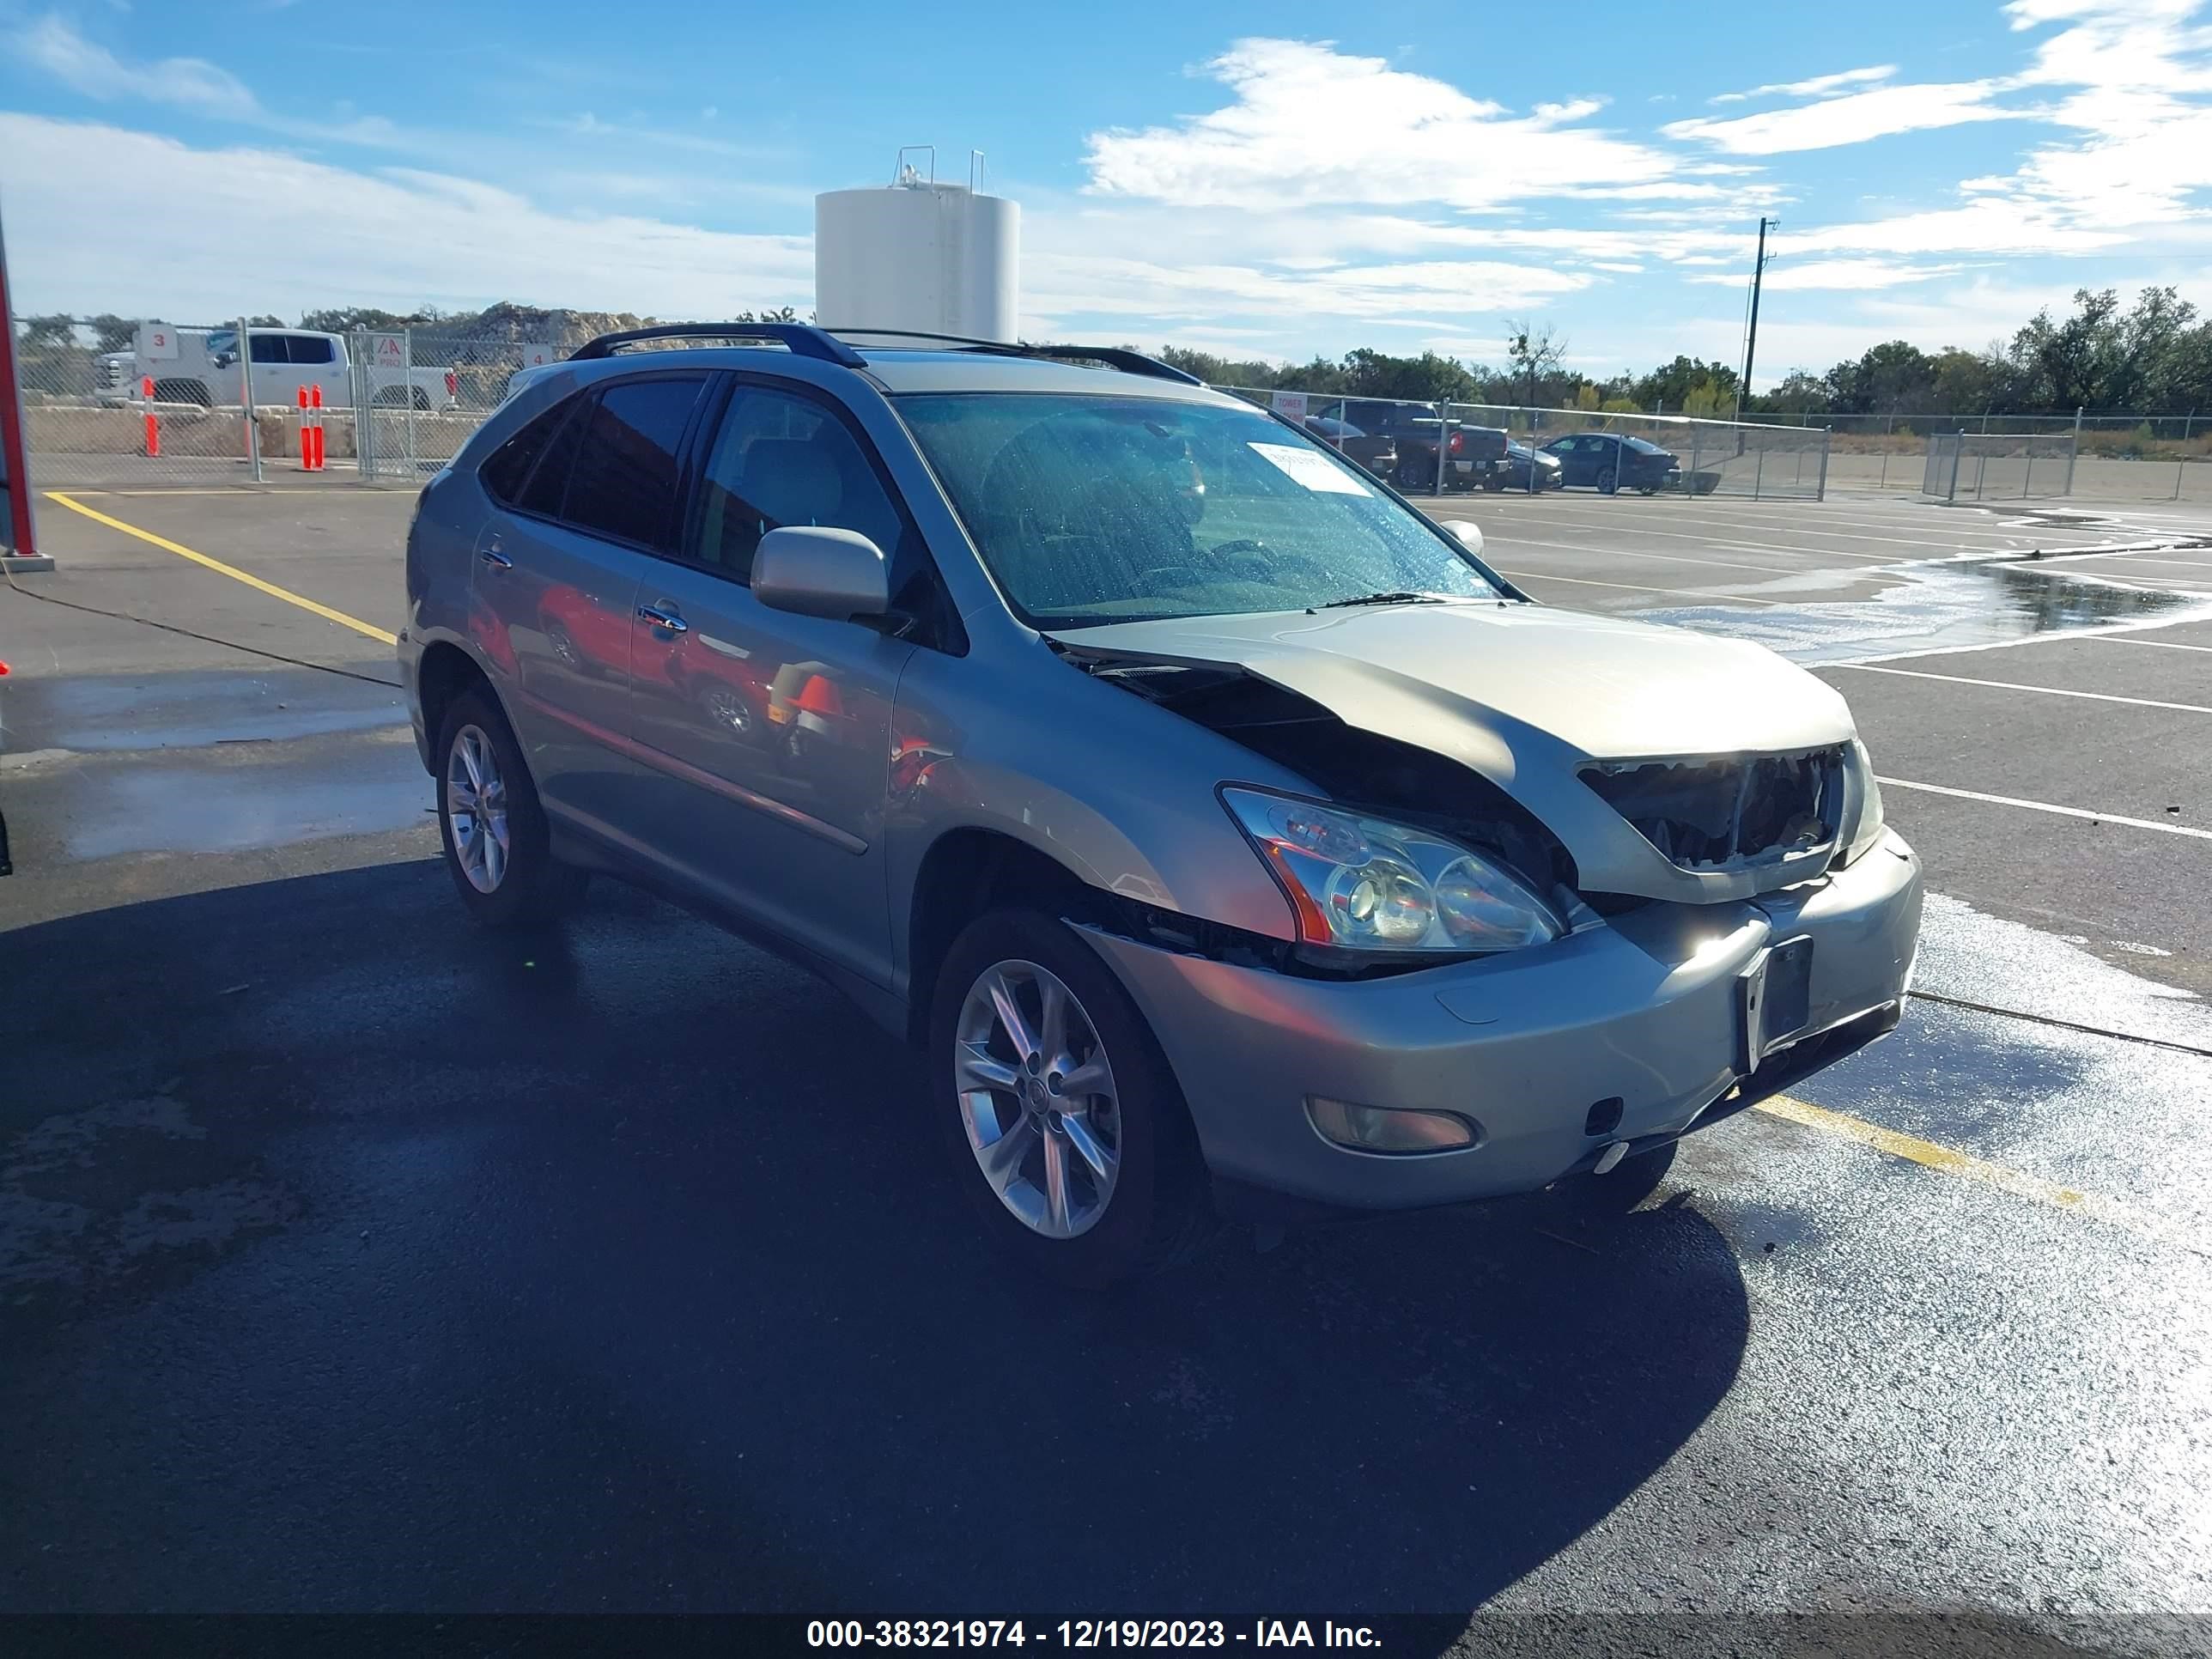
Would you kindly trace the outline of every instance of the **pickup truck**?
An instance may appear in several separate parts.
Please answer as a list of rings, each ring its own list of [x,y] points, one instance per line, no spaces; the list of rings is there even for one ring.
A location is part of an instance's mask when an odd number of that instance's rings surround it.
[[[1392,439],[1397,459],[1392,479],[1402,489],[1433,489],[1437,480],[1439,444],[1444,424],[1441,410],[1433,404],[1398,400],[1356,399],[1330,400],[1310,410],[1310,417],[1350,423],[1368,437]],[[1487,473],[1492,462],[1506,456],[1504,430],[1454,422],[1446,444],[1449,459],[1445,477],[1447,487],[1474,485]]]
[[[177,328],[149,323],[142,329],[139,351],[103,354],[99,359],[99,401],[118,406],[137,398],[146,375],[154,378],[155,401],[210,406],[239,404],[241,390],[238,329]],[[246,332],[253,400],[258,406],[294,407],[301,387],[320,385],[325,408],[350,409],[355,376],[346,335],[311,331],[252,328]],[[450,407],[456,402],[457,376],[448,368],[417,365],[407,369],[369,365],[367,369],[374,407],[429,410]],[[148,337],[166,331],[174,356],[159,355]]]

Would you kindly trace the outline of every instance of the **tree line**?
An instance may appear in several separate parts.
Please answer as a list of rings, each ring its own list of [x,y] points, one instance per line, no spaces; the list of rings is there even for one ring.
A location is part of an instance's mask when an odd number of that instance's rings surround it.
[[[1975,351],[1951,347],[1930,353],[1905,341],[1884,342],[1821,373],[1794,368],[1770,390],[1743,399],[1747,414],[1884,416],[1912,414],[1977,415],[1990,411],[2070,416],[2077,410],[2160,415],[2212,414],[2212,325],[2171,287],[2153,287],[2124,310],[2114,290],[2076,290],[2072,313],[2057,319],[2043,310],[2007,340]],[[1547,331],[1509,323],[1500,365],[1465,362],[1431,352],[1401,357],[1367,349],[1290,366],[1167,347],[1164,359],[1212,383],[1370,397],[1727,416],[1735,409],[1739,376],[1735,368],[1682,355],[1644,374],[1621,373],[1598,380],[1564,366],[1565,346]]]
[[[1975,351],[1953,347],[1930,353],[1905,341],[1887,341],[1821,373],[1794,368],[1771,390],[1741,400],[1746,414],[1805,416],[1978,415],[1989,411],[2067,416],[2077,410],[2160,415],[2212,414],[2212,326],[2171,287],[2148,287],[2125,309],[2113,289],[2076,291],[2072,312],[2058,319],[2042,310],[2009,339]],[[1468,362],[1430,351],[1406,357],[1364,347],[1298,364],[1236,359],[1170,345],[1158,355],[1212,384],[1376,398],[1727,416],[1738,407],[1736,369],[1683,354],[1644,373],[1623,372],[1597,380],[1565,366],[1566,342],[1548,327],[1521,320],[1507,324],[1499,363]],[[411,328],[461,337],[511,315],[550,319],[570,315],[501,305],[477,313],[344,307],[307,311],[294,326],[334,332]],[[27,354],[128,349],[136,337],[137,319],[53,313],[17,319]],[[740,313],[729,320],[797,321],[792,307]],[[286,327],[279,317],[249,317],[249,326]]]

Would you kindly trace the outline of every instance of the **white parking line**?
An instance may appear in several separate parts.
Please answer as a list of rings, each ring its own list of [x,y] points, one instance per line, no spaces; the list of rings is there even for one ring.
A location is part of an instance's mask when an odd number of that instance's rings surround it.
[[[1998,682],[1879,665],[1869,663],[1833,663],[1823,666],[1894,676],[2098,701],[2185,712],[2212,714],[2212,707],[2158,701],[2117,695],[2009,682]]]
[[[1784,602],[1762,599],[1708,590],[1670,588],[1559,576],[1541,573],[1515,570],[1498,565],[1501,573],[1518,580],[1531,580],[1680,597],[1716,598],[1736,603],[1770,608],[1781,608]]]
[[[2131,565],[2148,565],[2190,568],[2212,574],[2212,561],[2196,561],[2159,558],[2144,554],[2125,553],[2112,553],[2090,556],[2123,559]]]
[[[2019,527],[1983,528],[1928,522],[1924,534],[1911,533],[1921,527],[1913,522],[1888,523],[1844,519],[1822,520],[1820,508],[1814,503],[1803,512],[1770,516],[1699,514],[1672,506],[1656,509],[1675,522],[1709,524],[1747,529],[1760,534],[1802,532],[1814,535],[1829,534],[1828,526],[1891,531],[1892,536],[1847,536],[1835,531],[1839,538],[1869,540],[1911,546],[1928,546],[1932,538],[1963,536],[2031,546],[2039,539],[2033,530]],[[1597,519],[1573,519],[1575,525],[1601,522],[1613,510],[1586,503],[1561,503],[1570,512],[1578,508],[1598,514]],[[1539,510],[1555,514],[1560,508],[1549,507]],[[2053,534],[2084,533],[2059,531]]]
[[[1884,789],[1893,788],[1916,791],[2067,817],[2212,841],[2212,830],[1978,792],[1879,775],[1877,781]]]
[[[1719,544],[1719,550],[1744,550],[1773,554],[1794,558],[1823,560],[1863,560],[1876,565],[1899,562],[1894,557],[1852,551],[1777,546],[1753,542],[1745,538],[1655,530],[1640,524],[1633,526],[1614,526],[1624,538],[1652,538],[1690,540],[1711,550]],[[1948,550],[1922,544],[1917,544],[1923,554]],[[1611,551],[1607,546],[1594,546],[1583,550],[1595,553]],[[1500,530],[1501,539],[1513,539],[1510,530]],[[1581,525],[1566,525],[1562,528],[1582,529]]]
[[[2074,636],[2120,643],[2148,646],[2155,647],[2212,653],[2212,646],[2136,638],[2128,635],[2101,633],[2086,633]]]
[[[1493,540],[1500,546],[1553,548],[1607,558],[1626,556],[1675,563],[1686,563],[1752,571],[1777,575],[1804,575],[1801,568],[1746,564],[1738,562],[1704,559],[1688,556],[1637,552],[1618,548],[1590,548],[1579,544],[1545,540],[1499,532]]]

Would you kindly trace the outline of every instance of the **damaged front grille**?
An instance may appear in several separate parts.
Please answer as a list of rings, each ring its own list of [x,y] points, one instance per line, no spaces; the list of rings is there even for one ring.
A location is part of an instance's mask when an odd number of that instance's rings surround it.
[[[1842,810],[1844,749],[1839,745],[1792,755],[1713,757],[1697,761],[1600,763],[1583,769],[1583,780],[1664,856],[1679,867],[1692,871],[1737,868],[1832,848],[1838,831]]]

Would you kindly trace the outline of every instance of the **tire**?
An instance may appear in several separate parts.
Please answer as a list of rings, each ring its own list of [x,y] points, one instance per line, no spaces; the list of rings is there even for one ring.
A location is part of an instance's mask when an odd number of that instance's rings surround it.
[[[1432,489],[1434,481],[1433,469],[1423,466],[1415,461],[1407,460],[1399,463],[1393,481],[1401,491]]]
[[[1639,1155],[1626,1158],[1613,1170],[1602,1175],[1583,1174],[1560,1182],[1545,1195],[1565,1210],[1588,1216],[1623,1215],[1638,1207],[1659,1188],[1673,1168],[1680,1144],[1679,1139]]]
[[[1640,485],[1637,487],[1638,493],[1646,497],[1654,496],[1657,492],[1657,485]]]
[[[1614,494],[1618,487],[1616,475],[1612,468],[1602,469],[1597,475],[1595,483],[1599,493],[1608,495]]]
[[[1201,1160],[1181,1092],[1146,1022],[1109,968],[1065,922],[1034,910],[996,909],[971,922],[954,941],[937,975],[927,1042],[932,1108],[957,1181],[992,1241],[1041,1275],[1072,1286],[1096,1289],[1158,1272],[1187,1257],[1209,1230]],[[1079,1061],[1076,1076],[1103,1059],[1105,1090],[1081,1110],[1062,1110],[1048,1056],[1036,1066],[1026,1066],[994,1008],[991,981],[1012,999],[1033,1042],[1042,1039],[1044,980],[1055,981],[1069,998],[1062,1054]],[[1016,1140],[1012,1170],[995,1182],[985,1170],[986,1150]],[[1113,1164],[1109,1186],[1084,1158],[1077,1131]],[[1053,1158],[1062,1163],[1058,1206],[1050,1193]]]
[[[488,688],[477,684],[456,696],[441,724],[437,747],[437,813],[447,867],[465,908],[476,921],[490,928],[522,928],[545,926],[575,907],[586,884],[585,873],[558,862],[551,856],[549,827],[529,771],[507,722]],[[463,811],[465,799],[505,805],[504,813]]]
[[[1482,488],[1487,493],[1500,493],[1506,487],[1504,480],[1497,475],[1488,475],[1482,480]]]

